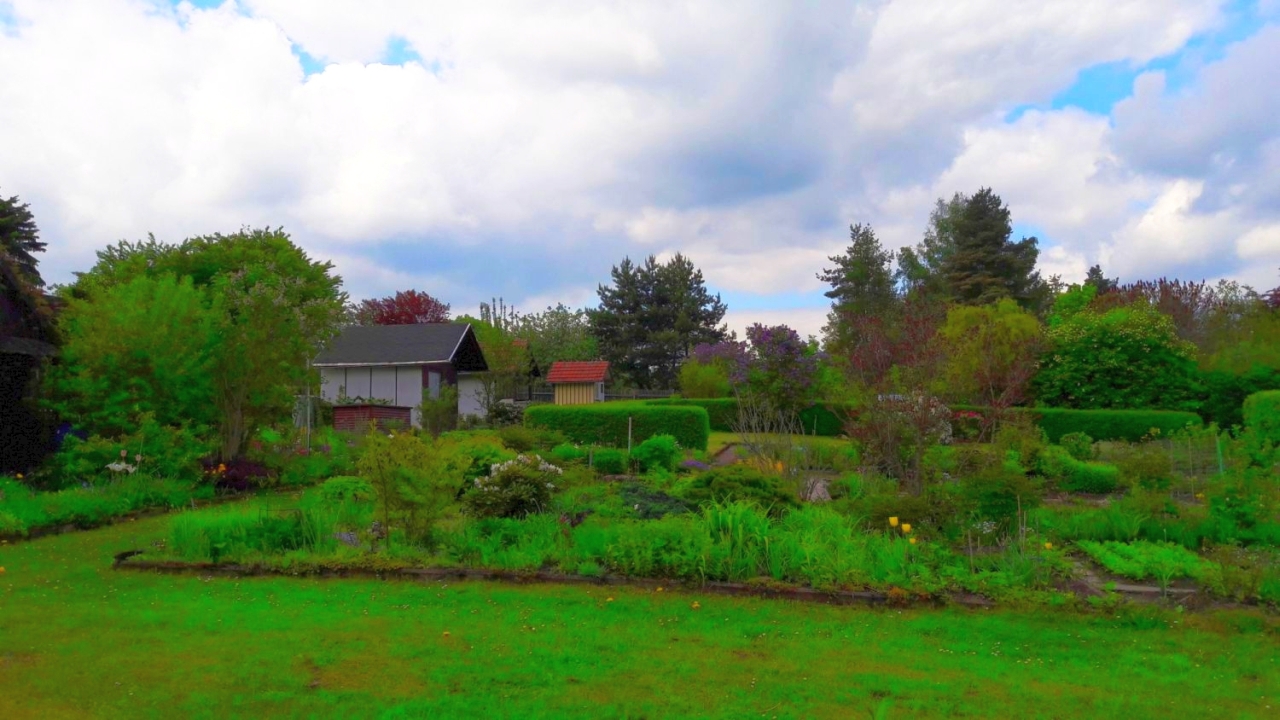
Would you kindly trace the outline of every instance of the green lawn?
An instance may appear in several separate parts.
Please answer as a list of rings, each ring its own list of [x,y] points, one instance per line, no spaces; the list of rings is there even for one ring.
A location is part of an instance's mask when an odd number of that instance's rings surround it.
[[[1116,616],[1085,616],[1051,611],[869,610],[616,588],[522,587],[482,583],[435,585],[281,578],[232,580],[111,571],[110,555],[166,536],[167,517],[0,547],[0,718],[154,717],[631,717],[833,717],[977,717],[1274,718],[1280,689],[1280,632],[1275,619],[1248,613],[1175,615],[1144,611]]]
[[[712,432],[709,436],[707,455],[714,455],[729,444],[740,444],[742,440],[742,434],[734,432]],[[848,446],[849,440],[839,438],[818,436],[805,436],[802,441],[810,446],[834,449],[842,449]],[[748,434],[752,436],[757,434]]]

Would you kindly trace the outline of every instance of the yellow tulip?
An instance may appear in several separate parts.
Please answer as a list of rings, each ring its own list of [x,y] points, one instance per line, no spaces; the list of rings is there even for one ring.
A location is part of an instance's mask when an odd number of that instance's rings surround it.
[[[1046,542],[1044,545],[1045,549],[1049,549],[1049,550],[1053,549],[1053,544],[1050,542]]]
[[[916,538],[912,537],[910,538],[909,539],[909,543],[913,545],[917,543],[917,542]]]
[[[901,527],[902,527],[902,531],[905,533],[910,533],[911,531],[912,526],[908,523],[903,523]]]
[[[691,609],[697,610],[701,607],[699,602],[695,601],[691,604]]]
[[[609,598],[606,598],[606,602],[613,602],[615,598],[611,597],[607,597]]]
[[[895,516],[889,517],[889,522],[890,526],[895,527],[899,526],[899,518]]]

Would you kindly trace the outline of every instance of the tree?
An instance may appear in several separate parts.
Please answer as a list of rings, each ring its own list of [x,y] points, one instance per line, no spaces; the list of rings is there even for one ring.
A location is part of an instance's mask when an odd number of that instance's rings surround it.
[[[584,310],[572,310],[561,303],[542,312],[519,316],[514,334],[528,342],[529,352],[538,367],[546,371],[555,361],[584,361],[598,359],[598,348],[596,339],[592,332],[588,312]]]
[[[987,306],[957,306],[949,310],[946,321],[938,333],[946,353],[943,390],[951,399],[992,408],[995,412],[983,416],[990,423],[997,422],[1005,409],[1027,401],[1030,382],[1036,372],[1043,343],[1043,329],[1038,319],[1008,298]]]
[[[22,278],[28,283],[38,288],[44,287],[44,283],[38,271],[38,262],[34,254],[46,250],[46,243],[40,241],[37,226],[27,203],[21,203],[17,195],[6,199],[0,196],[0,256],[6,257]]]
[[[718,294],[713,296],[706,288],[702,273],[683,255],[678,254],[662,264],[652,255],[639,267],[627,259],[611,270],[612,285],[599,285],[600,306],[588,314],[602,356],[611,362],[613,371],[639,388],[672,387],[679,366],[695,345],[715,343],[727,337],[727,329],[721,324],[727,308]]]
[[[842,346],[847,332],[840,319],[854,315],[883,315],[891,310],[897,299],[891,267],[892,254],[883,248],[870,225],[859,224],[850,227],[851,243],[844,254],[828,257],[836,266],[824,269],[816,277],[833,288],[823,294],[834,302],[823,332],[828,347]]]
[[[450,306],[423,292],[412,290],[400,291],[393,296],[377,299],[366,299],[356,308],[355,317],[357,323],[363,325],[396,325],[450,322]]]
[[[513,397],[518,386],[527,381],[529,370],[528,343],[518,341],[512,334],[483,320],[467,316],[460,316],[456,321],[470,324],[484,355],[489,370],[479,376],[478,399],[487,416],[492,416],[494,410],[502,400]]]
[[[1033,236],[1014,243],[1010,239],[1012,232],[1010,213],[1000,198],[989,188],[983,188],[965,202],[961,214],[950,218],[950,229],[954,237],[955,248],[943,261],[941,269],[949,297],[962,304],[979,305],[992,303],[1004,298],[1012,298],[1025,307],[1038,307],[1045,301],[1046,287],[1035,267],[1038,256],[1038,241]]]
[[[1034,381],[1036,399],[1041,405],[1087,409],[1138,409],[1197,410],[1201,388],[1195,357],[1195,346],[1179,338],[1172,319],[1142,301],[1131,305],[1102,311],[1092,308],[1081,310],[1047,331],[1049,350],[1041,357],[1041,368]]]
[[[947,289],[943,269],[956,248],[955,221],[960,216],[970,197],[957,192],[949,201],[938,199],[933,210],[922,242],[914,248],[903,248],[898,255],[898,267],[895,277],[905,294],[923,294],[935,298],[946,297]]]
[[[1105,277],[1099,264],[1095,264],[1094,266],[1090,267],[1087,273],[1085,284],[1096,288],[1098,294],[1103,294],[1114,291],[1118,288],[1118,280]]]
[[[206,402],[216,409],[222,460],[237,457],[248,434],[261,424],[286,419],[293,410],[295,394],[315,379],[307,361],[335,334],[342,320],[346,296],[329,263],[314,262],[280,229],[243,230],[235,234],[195,237],[176,245],[157,242],[154,237],[139,243],[122,242],[98,253],[99,261],[90,271],[77,274],[77,281],[63,292],[69,301],[102,302],[114,288],[126,286],[140,278],[158,279],[168,275],[203,292],[214,319],[216,343],[206,352],[211,386]],[[135,374],[127,383],[108,389],[132,397],[142,391],[132,389],[152,381]],[[189,339],[156,348],[156,353],[196,354]],[[120,339],[127,344],[133,334]]]
[[[1205,282],[1191,282],[1161,278],[1155,281],[1139,281],[1121,286],[1104,295],[1101,291],[1093,306],[1101,310],[1130,305],[1137,302],[1144,302],[1171,318],[1180,338],[1194,343],[1203,348],[1210,333],[1210,327],[1226,308],[1225,301],[1216,288]]]
[[[218,319],[205,289],[195,287],[191,280],[166,274],[156,278],[139,276],[123,284],[95,290],[85,298],[69,298],[59,320],[66,339],[58,363],[51,367],[48,382],[52,406],[62,418],[91,433],[111,438],[129,434],[146,414],[152,414],[160,424],[170,426],[190,425],[207,430],[217,424],[210,371],[219,340]]]
[[[772,408],[785,412],[799,412],[813,401],[813,392],[818,379],[820,356],[816,349],[803,341],[796,331],[784,325],[769,327],[757,323],[748,328],[746,333],[750,344],[751,360],[748,376],[751,391],[768,402]]]

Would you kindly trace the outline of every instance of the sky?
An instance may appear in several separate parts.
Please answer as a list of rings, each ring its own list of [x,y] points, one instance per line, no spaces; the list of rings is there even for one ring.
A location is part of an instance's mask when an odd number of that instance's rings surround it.
[[[429,292],[466,314],[494,295],[524,311],[595,304],[597,287],[622,258],[687,254],[729,305],[729,326],[787,323],[804,334],[818,333],[829,305],[815,274],[848,244],[849,224],[870,223],[891,250],[919,242],[935,199],[990,186],[1010,205],[1016,233],[1040,238],[1040,272],[1077,283],[1094,262],[1118,278],[1236,279],[1264,290],[1280,282],[1280,0],[889,0],[576,2],[572,0],[441,2],[417,0],[0,0],[0,193],[29,202],[48,248],[40,263],[47,282],[68,282],[108,244],[154,236],[165,241],[250,227],[281,226],[313,257],[333,262],[354,299],[412,288]]]

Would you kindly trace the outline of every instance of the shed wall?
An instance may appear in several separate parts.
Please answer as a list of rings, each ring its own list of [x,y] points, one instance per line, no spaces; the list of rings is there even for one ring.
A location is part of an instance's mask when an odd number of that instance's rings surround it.
[[[559,405],[573,405],[590,404],[596,402],[597,394],[597,383],[566,383],[554,385],[554,404]]]

